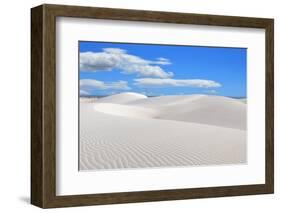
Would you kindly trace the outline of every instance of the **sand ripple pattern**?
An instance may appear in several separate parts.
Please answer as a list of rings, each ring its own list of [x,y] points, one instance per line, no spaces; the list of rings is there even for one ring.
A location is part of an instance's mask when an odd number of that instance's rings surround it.
[[[197,166],[214,165],[246,163],[246,130],[243,121],[239,122],[235,121],[236,128],[231,124],[224,126],[220,123],[213,125],[203,121],[196,122],[196,116],[191,117],[191,121],[188,121],[187,112],[197,111],[196,102],[201,101],[198,105],[203,101],[206,105],[210,96],[176,97],[171,97],[172,101],[167,97],[163,97],[162,104],[160,97],[154,99],[138,96],[140,99],[129,97],[129,101],[123,100],[123,105],[112,103],[108,105],[100,105],[110,103],[108,96],[104,104],[101,99],[97,102],[80,102],[80,170],[134,169],[139,168],[173,167],[184,166]],[[234,113],[241,117],[246,110],[246,104],[240,102],[235,100],[227,100],[218,100],[224,103],[223,109],[231,112],[232,108]],[[177,116],[181,111],[183,120],[177,119]],[[164,119],[163,114],[170,112],[169,116]],[[173,121],[172,111],[177,115]],[[209,102],[213,103],[216,101],[211,98]],[[240,127],[236,125],[243,123]],[[179,110],[175,110],[178,105]],[[181,109],[185,105],[185,110]]]

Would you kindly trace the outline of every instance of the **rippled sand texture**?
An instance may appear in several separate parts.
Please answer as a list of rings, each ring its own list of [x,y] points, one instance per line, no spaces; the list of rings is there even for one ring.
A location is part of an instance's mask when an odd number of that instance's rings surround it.
[[[199,95],[147,97],[143,95],[135,93],[123,93],[89,101],[90,100],[84,98],[80,98],[80,170],[116,169],[131,168],[165,167],[210,165],[233,164],[246,163],[246,103],[231,98],[216,96]]]

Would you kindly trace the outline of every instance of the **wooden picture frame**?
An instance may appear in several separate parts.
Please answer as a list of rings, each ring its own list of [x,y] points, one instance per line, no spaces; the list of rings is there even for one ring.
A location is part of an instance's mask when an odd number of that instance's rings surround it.
[[[211,15],[206,15],[148,11],[119,9],[99,8],[74,6],[52,5],[45,4],[31,9],[31,120],[31,203],[42,208],[47,208],[77,206],[108,204],[142,202],[186,199],[259,194],[264,194],[273,193],[274,189],[274,78],[274,19],[239,17]],[[140,191],[130,192],[59,196],[56,195],[56,39],[56,17],[88,18],[118,20],[185,24],[258,28],[265,29],[266,35],[266,124],[265,152],[266,152],[265,184],[251,185],[211,187],[203,188],[179,189],[148,191]]]

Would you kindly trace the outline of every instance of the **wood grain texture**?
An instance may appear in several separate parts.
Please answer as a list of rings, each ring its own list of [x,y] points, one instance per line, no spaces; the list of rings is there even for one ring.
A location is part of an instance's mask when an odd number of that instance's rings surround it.
[[[42,21],[43,19],[43,7],[41,6],[33,9],[31,16],[31,202],[35,205],[42,206],[43,202],[43,188],[42,184],[43,178],[42,155],[43,157],[42,122],[42,89],[42,73],[43,53],[42,55],[43,47],[43,41],[42,43],[43,35]]]
[[[274,76],[273,71],[274,63],[273,59],[274,53],[273,19],[256,18],[225,16],[191,14],[148,11],[101,8],[84,7],[57,5],[42,5],[31,9],[31,115],[31,203],[37,206],[44,208],[89,205],[141,202],[198,198],[245,195],[273,193],[274,189],[274,148],[273,144],[274,138]],[[216,26],[223,26],[257,28],[264,28],[266,32],[266,127],[266,136],[265,140],[266,146],[266,184],[254,185],[200,188],[190,189],[178,189],[150,191],[113,193],[82,195],[56,196],[56,39],[56,17],[92,18],[99,19],[138,21],[166,23],[189,24]]]
[[[265,72],[266,78],[266,114],[265,118],[266,128],[266,136],[265,140],[266,146],[265,154],[266,158],[266,184],[270,192],[274,193],[274,21],[272,20],[266,27],[266,74]]]

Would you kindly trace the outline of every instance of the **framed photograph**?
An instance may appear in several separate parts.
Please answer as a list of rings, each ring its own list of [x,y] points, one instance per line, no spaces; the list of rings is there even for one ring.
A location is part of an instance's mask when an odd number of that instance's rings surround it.
[[[31,203],[42,208],[140,202],[230,196],[274,193],[274,158],[273,145],[274,137],[274,19],[147,11],[56,5],[42,5],[31,9],[31,98]]]

